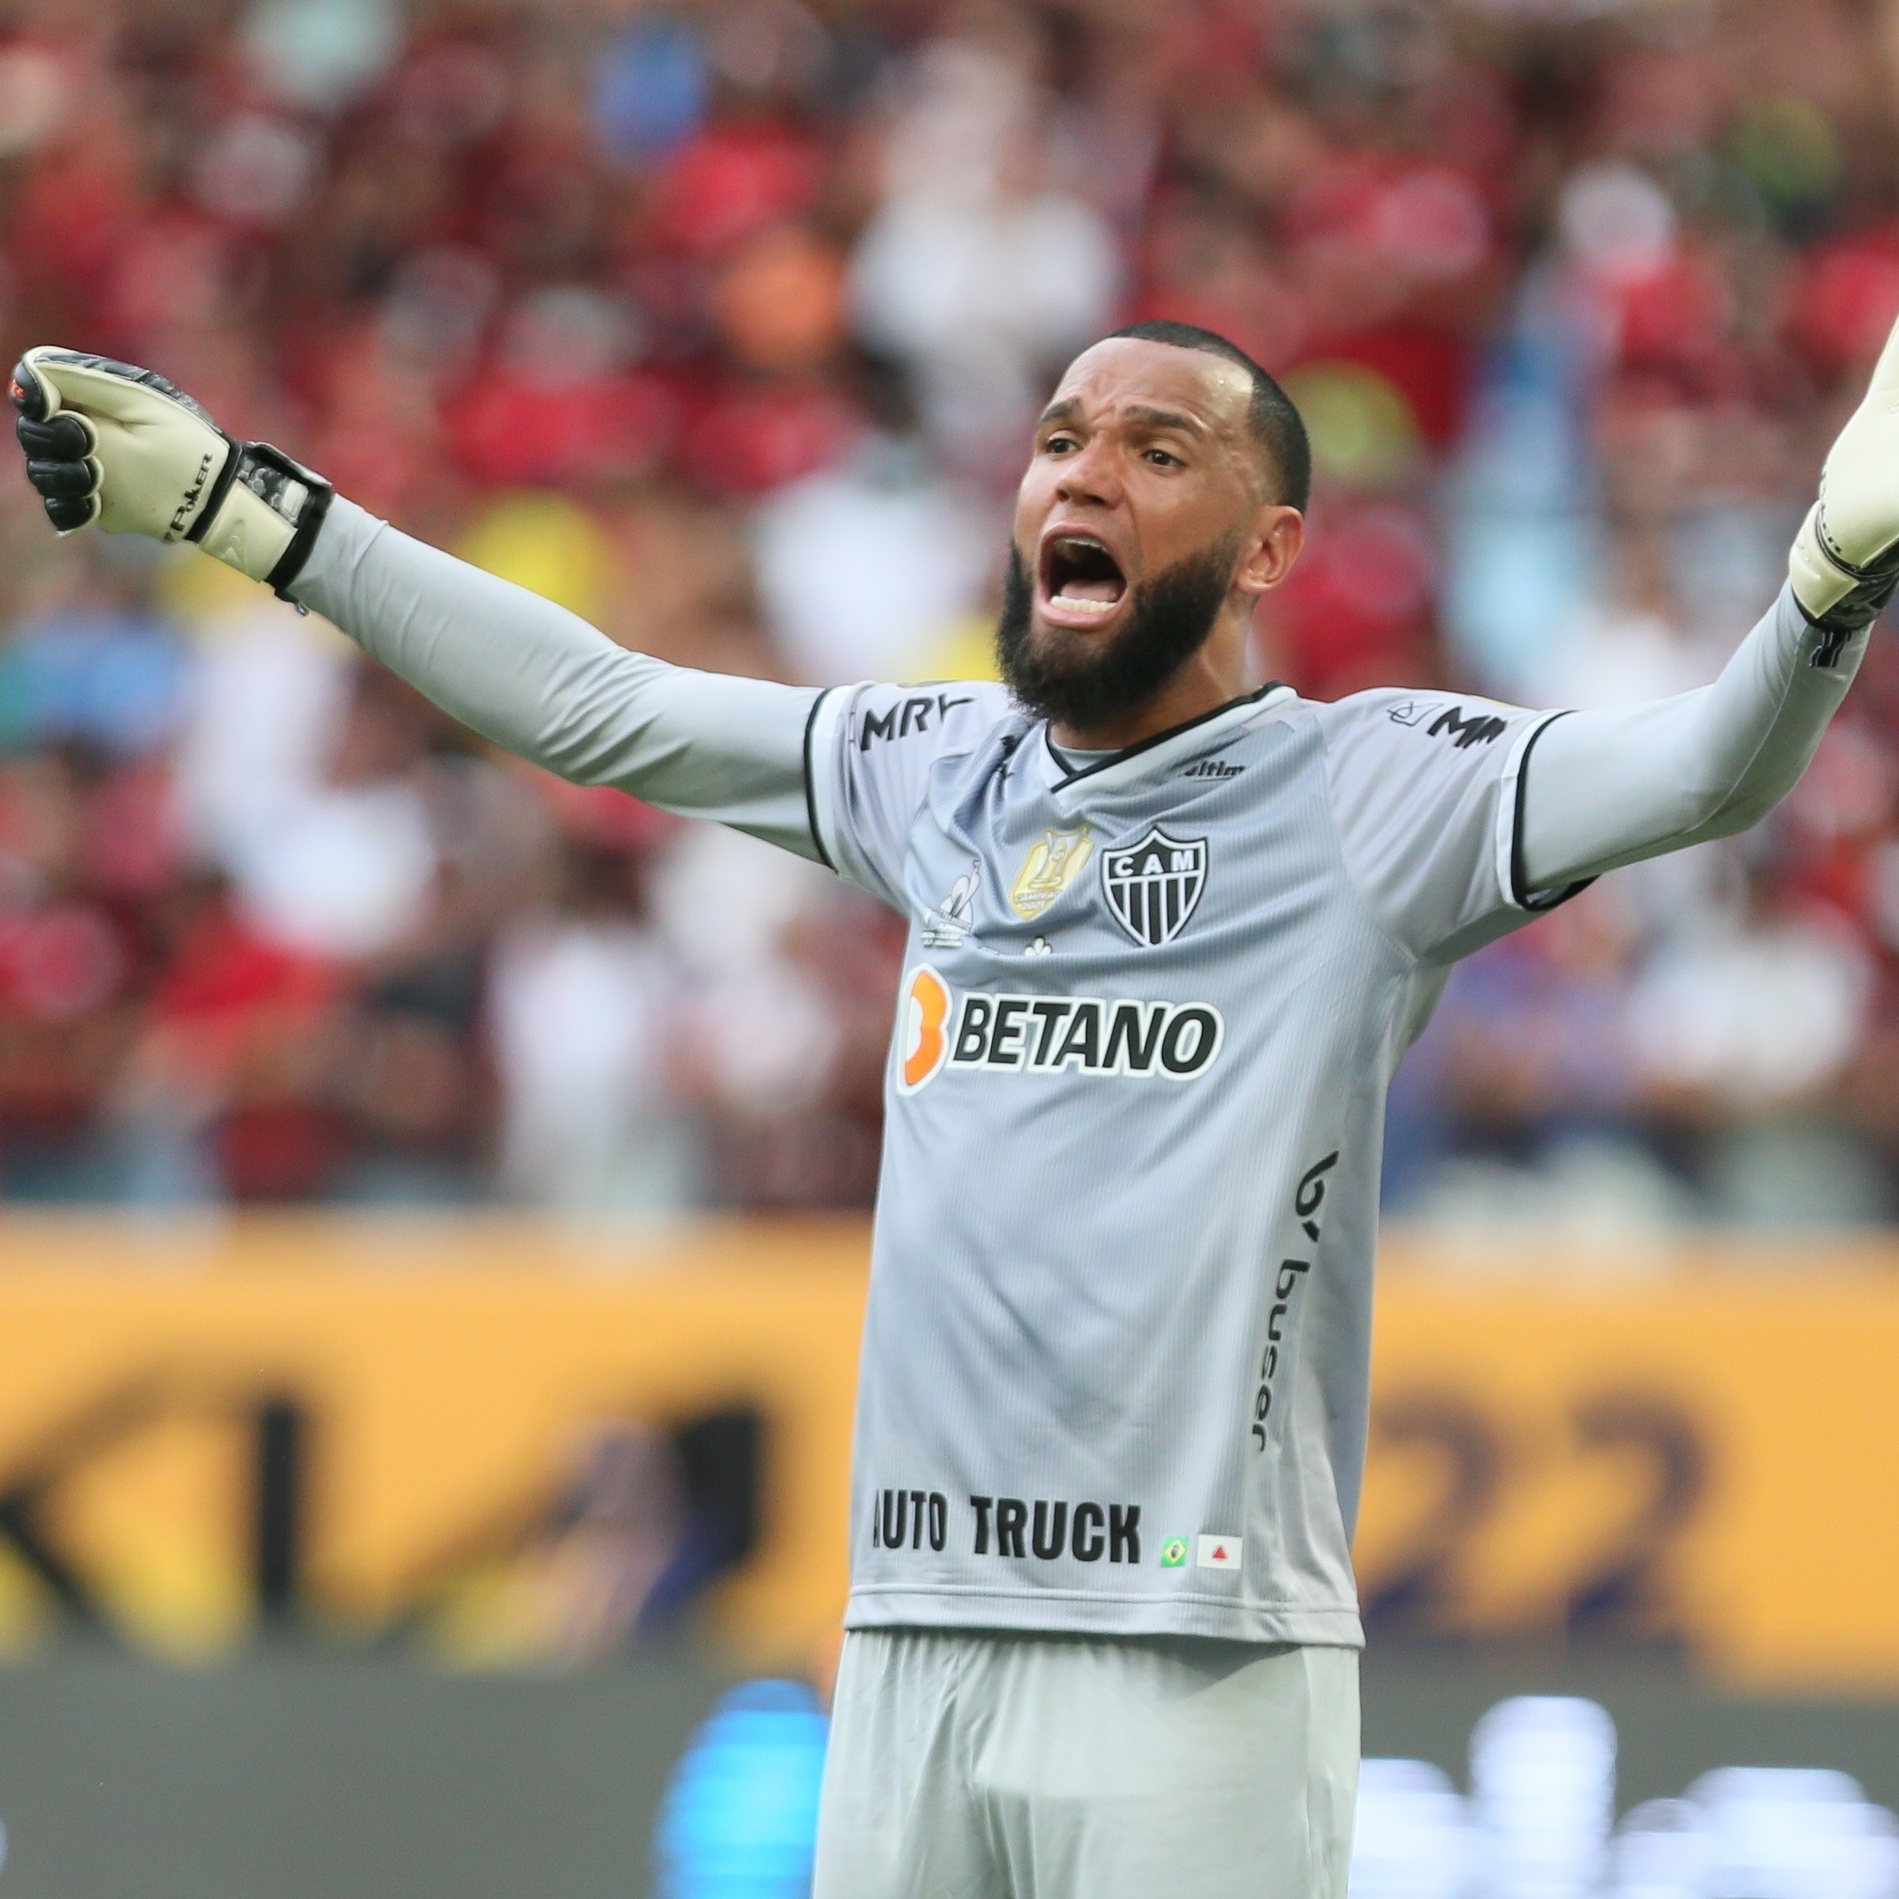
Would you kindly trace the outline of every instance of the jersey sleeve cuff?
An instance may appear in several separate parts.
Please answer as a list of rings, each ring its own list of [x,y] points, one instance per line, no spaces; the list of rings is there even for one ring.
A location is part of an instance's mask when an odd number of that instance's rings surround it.
[[[821,692],[813,703],[807,719],[804,741],[804,773],[808,824],[819,860],[836,873],[840,860],[837,837],[839,730],[846,718],[854,689],[833,687]]]
[[[1593,877],[1541,890],[1530,888],[1522,849],[1528,762],[1539,738],[1568,712],[1559,709],[1527,724],[1514,738],[1500,781],[1497,839],[1497,881],[1507,902],[1516,909],[1535,915],[1555,908],[1587,887]]]

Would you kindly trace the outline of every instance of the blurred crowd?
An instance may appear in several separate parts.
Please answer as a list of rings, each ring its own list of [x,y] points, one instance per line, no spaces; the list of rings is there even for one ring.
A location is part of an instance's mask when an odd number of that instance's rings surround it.
[[[1661,695],[1705,682],[1771,599],[1825,448],[1899,307],[1899,5],[1890,0],[488,0],[12,0],[0,5],[0,326],[7,348],[54,340],[160,368],[240,434],[276,440],[362,503],[671,661],[813,682],[985,674],[1009,505],[1033,411],[1068,355],[1119,320],[1171,316],[1223,330],[1284,379],[1312,428],[1319,474],[1307,557],[1260,618],[1257,667],[1322,697],[1394,682],[1577,707]],[[317,623],[195,556],[92,535],[59,544],[15,478],[0,481],[0,1195],[43,1202],[519,1202],[590,1214],[868,1203],[900,924],[808,865],[497,757]],[[1620,1226],[1709,1217],[1809,1225],[1899,1218],[1899,662],[1883,635],[1807,781],[1760,832],[1616,877],[1462,968],[1393,1095],[1390,1205],[1417,1218]]]

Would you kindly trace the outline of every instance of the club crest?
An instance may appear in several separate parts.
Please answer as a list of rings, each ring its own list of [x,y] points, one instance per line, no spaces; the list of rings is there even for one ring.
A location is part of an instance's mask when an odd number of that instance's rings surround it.
[[[1194,913],[1205,885],[1209,854],[1206,838],[1183,840],[1172,837],[1157,825],[1134,846],[1107,850],[1102,857],[1102,887],[1109,908],[1130,937],[1145,947],[1161,947],[1176,938]]]

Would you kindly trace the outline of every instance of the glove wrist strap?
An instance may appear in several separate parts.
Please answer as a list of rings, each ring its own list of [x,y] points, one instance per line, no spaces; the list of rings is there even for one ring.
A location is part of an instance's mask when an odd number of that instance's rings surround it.
[[[327,481],[268,443],[236,443],[218,479],[212,503],[201,511],[188,536],[212,554],[268,585],[283,599],[307,560],[334,492]]]
[[[283,556],[265,577],[265,582],[278,597],[287,601],[291,599],[288,589],[300,575],[312,551],[334,496],[334,489],[326,482],[320,482],[309,493],[299,512],[293,537]]]

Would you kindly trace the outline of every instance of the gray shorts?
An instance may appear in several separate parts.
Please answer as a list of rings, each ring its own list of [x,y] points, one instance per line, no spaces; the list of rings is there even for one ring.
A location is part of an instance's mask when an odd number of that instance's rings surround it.
[[[1272,1647],[1188,1637],[1110,1639],[916,1630],[868,1630],[848,1634],[841,1658],[820,1819],[813,1899],[1153,1899],[1160,1893],[1221,1899],[1345,1899],[1359,1743],[1358,1653],[1338,1647]]]

